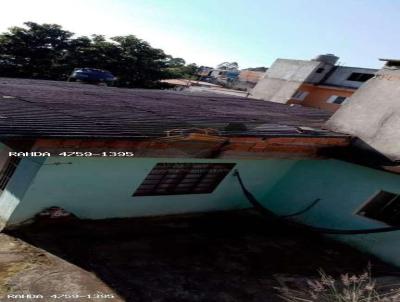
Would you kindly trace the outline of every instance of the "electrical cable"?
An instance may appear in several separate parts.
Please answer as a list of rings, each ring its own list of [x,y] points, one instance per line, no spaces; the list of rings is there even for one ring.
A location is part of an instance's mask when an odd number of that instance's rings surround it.
[[[377,228],[361,229],[334,229],[321,227],[317,227],[292,221],[286,218],[291,217],[297,216],[303,214],[313,208],[321,200],[318,199],[304,209],[298,212],[292,214],[280,216],[276,214],[272,211],[263,206],[245,186],[241,178],[239,171],[235,170],[233,175],[237,178],[241,188],[244,194],[251,205],[263,215],[270,219],[283,221],[288,224],[297,228],[303,229],[307,230],[326,234],[341,235],[357,235],[362,234],[383,233],[396,231],[400,231],[400,226],[394,226]]]

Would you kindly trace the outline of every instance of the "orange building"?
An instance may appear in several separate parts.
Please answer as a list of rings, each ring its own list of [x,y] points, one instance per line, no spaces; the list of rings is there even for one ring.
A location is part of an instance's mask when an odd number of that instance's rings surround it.
[[[299,89],[288,102],[288,104],[299,104],[303,106],[317,108],[326,110],[335,112],[342,104],[346,103],[348,97],[350,97],[356,89],[352,88],[337,87],[321,85],[315,85],[304,83],[306,84],[301,85]]]
[[[311,60],[277,59],[267,71],[264,76],[257,84],[252,91],[252,96],[263,100],[281,103],[292,104],[298,104],[303,106],[312,107],[328,110],[334,112],[343,104],[349,101],[349,97],[365,82],[374,76],[377,71],[376,69],[344,66],[336,65],[339,58],[331,54],[320,55]]]

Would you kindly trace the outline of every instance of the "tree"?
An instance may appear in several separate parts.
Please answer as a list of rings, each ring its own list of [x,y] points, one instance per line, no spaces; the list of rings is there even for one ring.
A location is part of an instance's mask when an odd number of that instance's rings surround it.
[[[66,62],[71,70],[74,68],[83,67],[89,67],[113,71],[118,71],[116,65],[121,57],[121,50],[116,44],[106,40],[105,36],[99,35],[92,35],[91,38],[85,37],[79,37],[71,41],[71,47]]]
[[[122,86],[127,86],[131,87],[140,86],[151,86],[152,83],[162,78],[163,73],[162,69],[164,68],[167,57],[163,50],[159,49],[153,48],[145,41],[139,39],[132,35],[127,36],[121,36],[113,37],[112,40],[116,42],[121,51],[121,55],[117,63],[119,82]]]
[[[32,22],[26,22],[24,27],[11,27],[8,32],[0,34],[0,76],[36,78],[58,80],[66,80],[74,68],[85,67],[103,69],[110,71],[118,78],[117,85],[127,87],[154,87],[160,79],[169,77],[174,73],[181,77],[193,75],[198,68],[194,65],[185,65],[185,61],[181,58],[175,58],[165,54],[163,50],[154,48],[149,44],[133,35],[119,36],[108,39],[101,35],[74,37],[73,33],[62,29],[58,24],[39,24]]]
[[[167,57],[167,61],[165,62],[166,66],[166,67],[170,68],[174,68],[181,67],[185,66],[186,63],[184,59],[180,58],[175,58],[171,56],[168,55]]]
[[[164,72],[164,77],[167,78],[180,79],[178,78],[191,79],[196,79],[199,68],[196,64],[192,63],[192,64],[185,65],[181,63],[182,64],[176,65],[173,67],[168,67],[164,69],[165,73]],[[181,61],[182,59],[184,63],[184,61],[182,58]]]
[[[0,74],[10,76],[23,76],[37,78],[54,79],[58,79],[63,77],[66,71],[63,65],[63,60],[68,50],[73,33],[63,30],[60,25],[50,24],[44,24],[40,25],[33,22],[26,22],[24,27],[14,27],[10,28],[9,32],[0,35]]]

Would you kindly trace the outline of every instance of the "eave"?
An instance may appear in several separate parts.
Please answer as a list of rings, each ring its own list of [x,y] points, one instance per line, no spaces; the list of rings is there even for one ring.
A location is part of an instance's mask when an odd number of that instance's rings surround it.
[[[206,158],[229,158],[252,159],[281,158],[322,158],[321,154],[322,150],[334,148],[345,148],[349,146],[351,141],[350,137],[345,136],[337,137],[301,137],[297,136],[289,137],[271,137],[267,138],[249,137],[227,137],[215,136],[196,133],[185,136],[177,136],[154,139],[138,140],[108,139],[109,140],[99,139],[60,139],[42,138],[34,141],[29,151],[46,152],[56,155],[62,152],[90,152],[95,153],[112,151],[119,152],[132,152],[138,157]],[[3,141],[17,150],[20,149],[18,141]]]

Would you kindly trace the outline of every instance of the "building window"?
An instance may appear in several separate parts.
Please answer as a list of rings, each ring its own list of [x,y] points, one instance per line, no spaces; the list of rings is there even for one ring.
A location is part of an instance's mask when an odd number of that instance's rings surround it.
[[[346,79],[349,81],[365,82],[375,76],[373,75],[375,74],[358,73],[353,73]]]
[[[134,193],[133,196],[146,196],[169,195],[192,194],[199,194],[212,193],[214,190],[231,170],[235,165],[235,163],[158,163],[152,170]]]
[[[335,104],[339,104],[339,105],[344,103],[347,102],[347,97],[345,97],[341,96],[333,95],[329,97],[326,102],[329,103]]]
[[[0,192],[4,191],[8,183],[15,171],[20,161],[20,157],[10,157],[4,165],[1,171],[0,172]]]
[[[387,60],[386,64],[385,65],[389,67],[400,67],[400,60]]]
[[[400,225],[400,195],[395,193],[391,193],[386,191],[380,191],[362,208],[356,213],[359,215],[387,223],[387,224],[396,226]]]
[[[293,94],[292,99],[301,101],[304,100],[309,93],[310,92],[302,91],[299,90],[297,91]]]
[[[316,71],[316,73],[322,73],[324,70],[324,68],[318,68]]]

